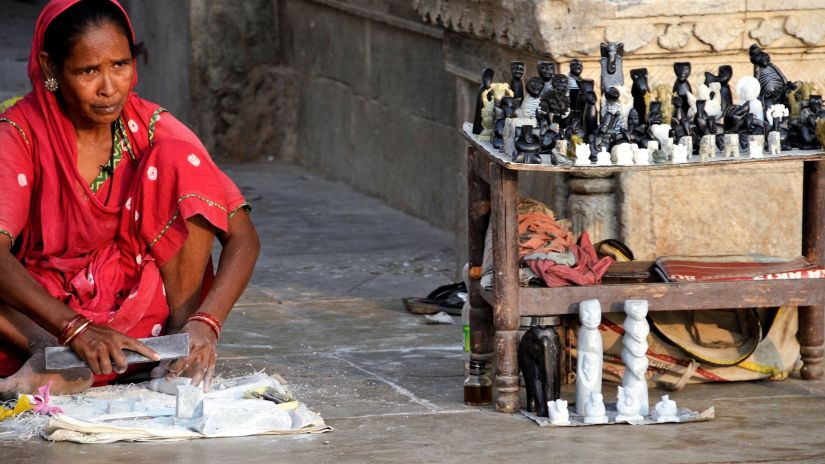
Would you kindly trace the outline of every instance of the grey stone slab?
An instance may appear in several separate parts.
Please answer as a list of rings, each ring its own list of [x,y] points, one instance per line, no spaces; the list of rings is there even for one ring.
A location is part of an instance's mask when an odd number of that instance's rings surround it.
[[[287,0],[279,4],[283,24],[291,25],[283,30],[283,44],[286,62],[300,72],[310,75],[323,77],[348,84],[364,94],[368,94],[365,77],[367,66],[367,20],[313,2],[302,0]]]
[[[463,213],[456,209],[459,195],[464,195],[459,174],[462,164],[466,163],[466,155],[459,155],[460,140],[453,127],[398,111],[379,102],[358,98],[355,102],[355,115],[353,119],[366,132],[354,140],[356,152],[364,154],[371,153],[381,154],[374,160],[365,159],[357,168],[361,171],[350,182],[355,184],[357,188],[386,200],[392,205],[423,218],[438,226],[452,230],[456,221],[456,216]],[[358,179],[370,179],[369,184]]]
[[[442,41],[436,38],[397,29],[391,26],[372,22],[370,32],[370,84],[376,91],[378,101],[396,111],[404,111],[416,116],[437,121],[443,124],[452,125],[456,110],[455,85],[455,78],[443,68],[444,56]]]

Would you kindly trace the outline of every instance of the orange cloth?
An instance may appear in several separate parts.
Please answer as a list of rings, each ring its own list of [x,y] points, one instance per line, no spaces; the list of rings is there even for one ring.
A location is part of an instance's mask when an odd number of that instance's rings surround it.
[[[519,254],[520,258],[532,253],[547,253],[551,252],[558,253],[566,252],[574,243],[571,232],[561,223],[555,220],[553,216],[541,211],[534,211],[519,215],[519,223],[518,227],[519,237]]]

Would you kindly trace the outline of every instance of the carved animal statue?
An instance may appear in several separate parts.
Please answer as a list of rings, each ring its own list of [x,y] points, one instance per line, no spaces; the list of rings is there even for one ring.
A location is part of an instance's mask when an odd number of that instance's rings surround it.
[[[639,68],[630,70],[630,74],[632,81],[631,93],[633,100],[633,106],[637,113],[642,124],[647,124],[647,106],[645,101],[650,91],[647,78],[648,74],[648,70],[645,68]]]
[[[670,86],[662,83],[655,86],[654,89],[654,100],[661,103],[662,124],[671,124],[671,119],[673,111],[673,107],[672,103],[673,93]]]
[[[480,140],[490,141],[493,136],[495,100],[500,100],[506,96],[513,97],[514,93],[510,88],[509,84],[503,83],[491,83],[488,89],[481,93],[483,105],[481,113],[482,123],[483,130],[479,136]]]
[[[552,326],[534,326],[523,336],[518,349],[518,362],[525,381],[527,401],[527,409],[534,412],[539,416],[548,416],[547,401],[554,401],[560,397],[560,357],[561,349],[558,335]]]
[[[601,70],[600,90],[603,95],[610,87],[620,86],[624,84],[623,65],[624,43],[609,42],[607,43],[601,43],[600,48],[601,56],[600,60]]]

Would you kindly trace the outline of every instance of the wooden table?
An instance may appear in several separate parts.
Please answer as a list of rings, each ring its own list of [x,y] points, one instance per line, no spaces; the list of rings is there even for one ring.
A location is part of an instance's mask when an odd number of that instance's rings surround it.
[[[471,132],[471,125],[465,124],[461,132],[468,142],[468,239],[470,267],[481,266],[487,225],[492,226],[495,290],[485,292],[477,279],[471,280],[469,290],[472,309],[470,316],[472,358],[490,361],[494,355],[496,403],[497,411],[514,412],[518,410],[519,381],[517,355],[520,316],[555,316],[576,314],[579,302],[589,299],[599,299],[605,312],[622,312],[624,299],[647,299],[652,311],[791,306],[799,307],[799,339],[804,366],[801,373],[803,379],[819,379],[822,375],[825,310],[825,282],[818,279],[712,282],[640,283],[550,288],[521,288],[518,282],[518,246],[517,235],[518,171],[545,171],[549,173],[593,172],[600,173],[671,169],[690,169],[696,166],[791,162],[804,162],[802,245],[804,254],[809,261],[825,266],[825,153],[817,151],[792,151],[759,159],[740,158],[727,160],[719,158],[705,162],[694,160],[688,163],[641,166],[575,166],[529,165],[510,162],[487,142],[481,142]]]

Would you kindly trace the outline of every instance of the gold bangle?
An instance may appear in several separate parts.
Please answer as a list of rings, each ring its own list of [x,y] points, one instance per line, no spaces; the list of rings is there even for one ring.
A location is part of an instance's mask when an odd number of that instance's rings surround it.
[[[72,334],[67,337],[64,343],[64,345],[68,345],[71,341],[72,340],[87,328],[92,322],[92,321],[87,319],[84,323],[77,328]]]

